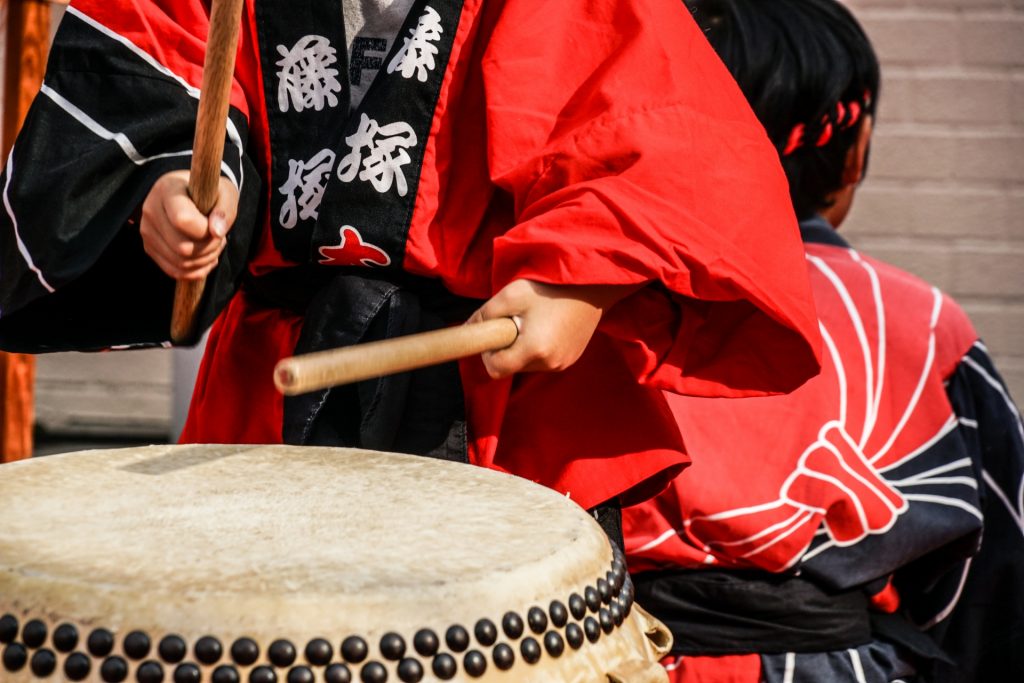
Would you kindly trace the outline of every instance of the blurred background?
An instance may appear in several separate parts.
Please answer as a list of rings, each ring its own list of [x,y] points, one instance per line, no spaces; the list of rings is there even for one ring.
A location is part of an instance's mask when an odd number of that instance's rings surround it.
[[[955,297],[965,307],[990,349],[1016,400],[1024,400],[1024,0],[847,0],[866,29],[882,59],[883,85],[869,176],[842,231],[858,249],[916,273]],[[6,459],[104,446],[174,441],[180,431],[198,362],[197,350],[153,350],[95,354],[58,354],[36,357],[0,357],[0,454]],[[4,156],[41,78],[47,45],[67,3],[38,0],[0,0],[0,41]]]

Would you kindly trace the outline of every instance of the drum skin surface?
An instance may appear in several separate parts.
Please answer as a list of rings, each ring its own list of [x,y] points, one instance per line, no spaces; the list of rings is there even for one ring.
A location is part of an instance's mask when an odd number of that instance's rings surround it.
[[[210,445],[167,446],[67,454],[0,466],[0,650],[0,681],[199,681],[215,683],[441,681],[603,682],[641,662],[656,662],[669,644],[664,628],[637,607],[621,555],[587,513],[561,495],[522,479],[479,468],[405,455],[348,449]],[[661,680],[657,673],[629,680]]]

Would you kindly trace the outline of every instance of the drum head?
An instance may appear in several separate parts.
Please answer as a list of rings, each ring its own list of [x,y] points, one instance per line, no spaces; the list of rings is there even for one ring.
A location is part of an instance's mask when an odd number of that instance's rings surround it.
[[[591,517],[566,498],[524,480],[479,468],[404,455],[343,449],[266,446],[167,446],[54,456],[0,467],[3,532],[0,536],[0,635],[4,680],[263,681],[600,680],[615,661],[655,656],[639,620],[623,561]]]

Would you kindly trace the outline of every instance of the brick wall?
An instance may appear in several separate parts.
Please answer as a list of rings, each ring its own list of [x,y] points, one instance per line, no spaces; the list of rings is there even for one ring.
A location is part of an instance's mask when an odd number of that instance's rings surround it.
[[[862,250],[922,276],[954,296],[972,317],[1018,402],[1024,400],[1024,0],[847,0],[873,41],[882,63],[883,86],[869,177],[861,190],[844,233]]]

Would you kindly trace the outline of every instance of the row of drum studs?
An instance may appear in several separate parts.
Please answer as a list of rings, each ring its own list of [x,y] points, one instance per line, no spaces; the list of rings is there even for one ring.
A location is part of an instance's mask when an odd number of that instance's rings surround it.
[[[520,656],[528,665],[537,663],[545,651],[553,658],[561,657],[567,645],[575,651],[587,641],[595,644],[603,634],[609,634],[629,616],[634,599],[633,588],[618,552],[609,573],[580,594],[574,593],[565,604],[554,600],[546,611],[536,606],[528,609],[526,622],[515,612],[507,612],[501,620],[501,629],[510,640],[519,640],[528,628],[538,639],[528,635],[519,643]],[[57,669],[57,656],[52,650],[42,649],[49,633],[46,624],[36,618],[23,625],[22,644],[15,642],[19,628],[17,618],[9,614],[0,617],[0,643],[6,644],[1,658],[7,671],[19,671],[28,663],[34,675],[45,679]],[[339,652],[346,663],[331,663],[334,651],[330,642],[322,638],[312,639],[303,651],[310,665],[326,668],[323,679],[328,683],[349,683],[354,680],[349,665],[362,665],[358,677],[364,683],[386,683],[389,673],[383,662],[367,661],[369,646],[360,636],[350,636],[342,641]],[[278,683],[275,667],[289,669],[287,683],[312,683],[315,679],[309,666],[293,666],[298,655],[292,642],[281,639],[273,641],[266,652],[272,666],[257,666],[250,671],[248,683]],[[113,633],[100,627],[91,632],[85,644],[92,657],[105,659],[100,667],[101,678],[108,683],[120,683],[128,678],[129,666],[123,657],[110,656],[115,643]],[[53,647],[67,655],[62,669],[70,681],[85,680],[93,666],[87,654],[74,652],[80,638],[76,627],[65,623],[57,627],[52,634]],[[404,683],[416,683],[424,677],[424,664],[416,657],[406,657],[406,643],[398,633],[387,633],[382,637],[378,648],[383,658],[397,663],[397,677]],[[436,677],[447,681],[457,674],[459,666],[454,655],[441,652],[438,635],[428,628],[415,633],[412,646],[420,656],[431,659],[430,668]],[[202,671],[193,663],[181,663],[187,653],[187,645],[181,636],[169,635],[162,638],[156,651],[165,664],[175,665],[173,683],[201,683]],[[462,654],[462,669],[471,677],[483,676],[488,666],[487,658],[479,649],[470,649],[471,636],[463,626],[453,625],[444,634],[445,645],[455,654]],[[497,642],[499,628],[489,619],[480,619],[474,626],[473,635],[480,646],[493,647],[491,659],[498,670],[507,670],[515,664],[515,651],[511,645]],[[216,665],[224,655],[220,640],[207,635],[196,641],[193,652],[196,660],[205,665]],[[238,638],[230,648],[231,659],[239,666],[251,666],[259,659],[260,647],[252,638]],[[148,634],[134,630],[124,637],[123,651],[130,659],[143,660],[149,656],[152,645]],[[145,660],[136,668],[137,683],[162,683],[166,678],[160,661]],[[213,670],[211,683],[241,683],[237,667],[224,663]],[[558,630],[548,630],[549,621],[557,629],[565,628],[564,638]],[[26,647],[35,649],[30,662]],[[569,623],[570,614],[578,623]]]

